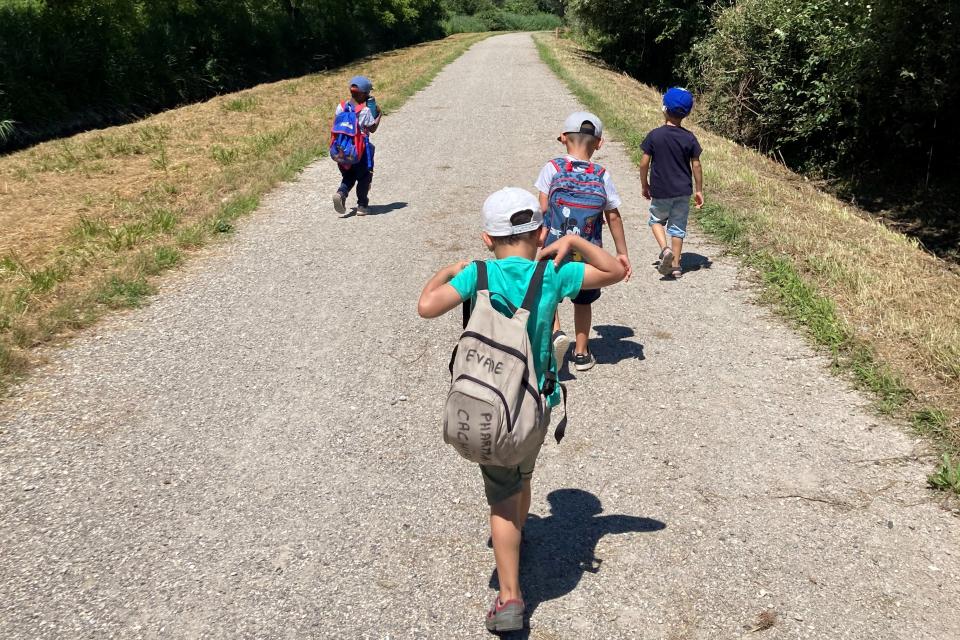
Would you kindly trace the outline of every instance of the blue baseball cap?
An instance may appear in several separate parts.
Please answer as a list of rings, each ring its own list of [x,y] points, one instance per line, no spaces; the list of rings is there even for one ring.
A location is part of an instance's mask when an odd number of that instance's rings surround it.
[[[673,115],[684,117],[690,113],[693,107],[694,101],[692,94],[685,89],[678,87],[672,87],[663,95],[663,104],[667,112]]]
[[[356,86],[360,92],[369,94],[372,91],[373,87],[372,81],[368,78],[364,76],[354,76],[350,81],[350,87]]]

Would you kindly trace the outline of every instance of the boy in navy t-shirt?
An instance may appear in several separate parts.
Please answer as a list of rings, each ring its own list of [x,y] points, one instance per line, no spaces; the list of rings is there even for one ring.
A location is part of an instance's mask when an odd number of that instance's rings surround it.
[[[649,225],[661,249],[657,264],[659,273],[677,278],[682,276],[681,255],[683,240],[686,235],[690,196],[694,195],[695,207],[702,208],[704,201],[702,190],[702,167],[699,159],[702,149],[694,134],[682,126],[682,121],[693,108],[693,97],[687,90],[675,87],[668,90],[662,98],[666,124],[649,132],[641,145],[644,154],[640,164],[642,193],[645,198],[651,199]],[[694,192],[691,177],[697,186]],[[671,242],[666,242],[669,234]]]

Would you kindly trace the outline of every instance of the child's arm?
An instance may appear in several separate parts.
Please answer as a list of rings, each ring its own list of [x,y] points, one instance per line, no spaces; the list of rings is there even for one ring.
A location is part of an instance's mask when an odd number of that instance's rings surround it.
[[[628,282],[632,274],[632,267],[628,255],[628,251],[625,239],[625,233],[622,218],[618,208],[614,208],[605,212],[606,220],[613,238],[617,253],[616,259],[622,264],[626,271],[624,280]]]
[[[626,270],[619,260],[602,249],[579,236],[573,235],[566,235],[540,251],[540,259],[555,256],[555,265],[559,266],[565,256],[572,251],[580,253],[587,263],[585,267],[581,289],[594,289],[612,285],[622,280],[626,274]]]
[[[641,160],[640,167],[641,176],[642,196],[646,199],[650,200],[650,192],[648,178],[651,161],[651,157],[648,153],[644,153]]]
[[[691,160],[692,171],[695,182],[695,193],[694,197],[695,201],[695,205],[697,209],[701,209],[704,203],[703,188],[703,181],[702,166],[699,157],[696,157]]]
[[[454,287],[448,284],[459,272],[469,265],[471,261],[462,261],[445,267],[437,272],[425,285],[418,302],[418,314],[424,318],[432,318],[440,316],[458,306],[462,301],[460,295]]]
[[[540,190],[539,195],[539,203],[541,211],[542,212],[546,213],[548,209],[548,195]]]

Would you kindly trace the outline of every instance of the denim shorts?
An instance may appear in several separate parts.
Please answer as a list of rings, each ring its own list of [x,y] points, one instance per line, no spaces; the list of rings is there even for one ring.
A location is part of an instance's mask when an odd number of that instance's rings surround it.
[[[673,237],[680,238],[685,238],[690,206],[690,196],[681,196],[672,198],[652,198],[649,211],[650,215],[647,225],[661,224],[665,226],[667,234]]]

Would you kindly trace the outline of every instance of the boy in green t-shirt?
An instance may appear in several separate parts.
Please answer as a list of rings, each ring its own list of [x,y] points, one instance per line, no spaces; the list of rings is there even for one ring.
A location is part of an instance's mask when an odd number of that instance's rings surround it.
[[[537,252],[547,235],[537,197],[520,188],[505,188],[491,195],[483,205],[483,242],[497,259],[487,262],[488,285],[493,306],[506,316],[521,305],[536,266]],[[500,591],[486,618],[487,629],[499,632],[520,629],[524,623],[524,605],[519,586],[519,550],[522,530],[531,502],[530,482],[539,449],[514,468],[480,465],[486,497],[490,507],[490,528],[500,586]],[[579,236],[567,235],[541,251],[540,259],[554,258],[554,265],[545,271],[540,299],[530,314],[527,327],[537,375],[542,388],[545,372],[553,365],[551,337],[556,307],[562,299],[575,296],[583,289],[596,289],[614,284],[625,277],[625,268],[615,257]],[[419,299],[418,312],[424,318],[437,317],[457,307],[464,301],[476,297],[477,267],[470,261],[461,261],[442,269],[428,281]],[[573,250],[583,256],[584,262],[562,262]],[[550,408],[560,403],[559,386],[547,400]],[[549,422],[549,409],[543,418]]]

